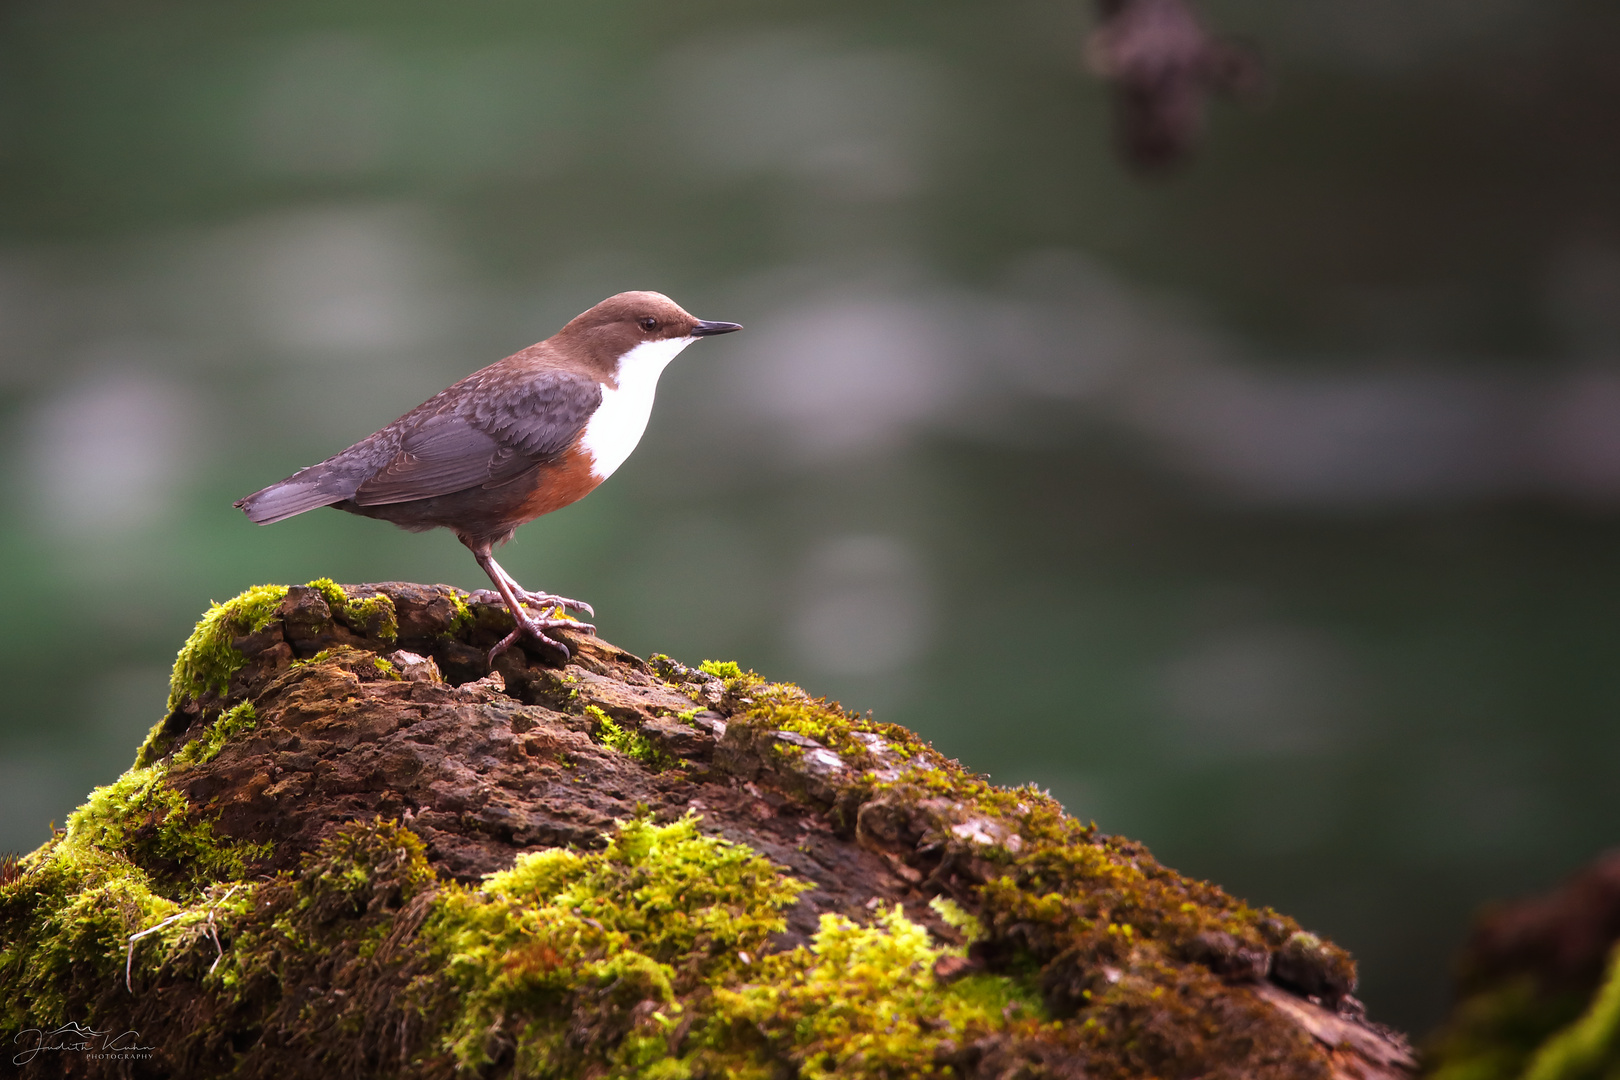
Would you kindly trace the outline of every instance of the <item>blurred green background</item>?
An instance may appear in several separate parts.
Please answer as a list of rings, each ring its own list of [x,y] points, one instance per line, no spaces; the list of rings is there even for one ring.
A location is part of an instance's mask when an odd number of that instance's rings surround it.
[[[733,659],[908,725],[999,782],[1047,785],[1075,814],[1145,841],[1167,863],[1289,912],[1356,951],[1372,1016],[1421,1032],[1445,1007],[1448,958],[1480,902],[1542,887],[1620,837],[1620,558],[1620,13],[1611,4],[1517,0],[1210,0],[1210,21],[1259,44],[1273,67],[1269,107],[1217,110],[1205,153],[1179,176],[1142,183],[1112,157],[1107,96],[1080,61],[1091,11],[1078,0],[825,2],[139,3],[12,0],[0,12],[0,848],[29,849],[95,785],[114,778],[162,707],[169,662],[202,608],[257,582],[410,580],[485,585],[456,541],[326,511],[255,529],[229,503],[353,442],[463,374],[533,342],[610,292],[659,288],[701,317],[746,322],[746,333],[700,344],[667,371],[642,449],[591,499],[524,529],[502,560],[525,583],[594,601],[603,636],[641,653]]]

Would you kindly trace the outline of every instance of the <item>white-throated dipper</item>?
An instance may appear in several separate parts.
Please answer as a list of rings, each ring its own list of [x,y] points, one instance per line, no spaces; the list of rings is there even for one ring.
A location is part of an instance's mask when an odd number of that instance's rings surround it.
[[[509,540],[520,525],[579,500],[612,474],[637,446],[648,421],[659,376],[670,361],[697,338],[740,330],[740,324],[698,320],[659,292],[635,291],[614,295],[574,318],[552,337],[467,376],[377,432],[319,464],[304,469],[235,503],[256,524],[269,524],[325,505],[390,522],[411,531],[447,527],[469,548],[514,617],[517,628],[490,651],[490,661],[525,632],[568,656],[567,647],[544,632],[559,627],[594,630],[588,623],[529,615],[526,604],[544,614],[560,607],[595,616],[590,604],[524,589],[494,561],[491,550]]]

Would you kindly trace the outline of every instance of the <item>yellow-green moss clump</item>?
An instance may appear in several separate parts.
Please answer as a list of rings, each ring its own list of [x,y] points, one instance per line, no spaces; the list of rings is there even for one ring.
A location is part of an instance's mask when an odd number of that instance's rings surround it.
[[[208,693],[225,694],[231,676],[247,664],[247,658],[232,646],[233,639],[264,630],[274,618],[277,608],[288,593],[287,585],[260,585],[247,590],[226,603],[211,605],[177,656],[172,675],[168,708],[171,712],[188,699],[199,699]],[[351,599],[341,586],[326,577],[309,582],[307,587],[319,590],[334,615],[366,634],[389,644],[397,638],[397,620],[391,598],[381,594],[362,599]]]
[[[129,935],[174,916],[209,893],[220,882],[241,881],[249,860],[265,855],[264,848],[217,837],[212,823],[198,814],[185,797],[166,783],[167,767],[158,765],[129,770],[116,783],[97,789],[49,841],[21,861],[22,874],[0,889],[0,1025],[13,1030],[34,1026],[43,1018],[68,1015],[87,992],[111,985],[121,973]]]
[[[459,1006],[441,1040],[465,1068],[495,1065],[507,1045],[489,1034],[500,1030],[515,1049],[514,1075],[526,1077],[614,1076],[771,1078],[790,1060],[805,1076],[909,1074],[946,1042],[1004,1030],[1019,1010],[1037,1025],[1041,1009],[1011,979],[986,974],[939,985],[932,966],[942,956],[963,951],[940,946],[896,907],[867,927],[827,914],[811,947],[764,955],[769,936],[786,928],[781,913],[809,884],[791,879],[746,847],[702,834],[691,816],[661,827],[643,819],[621,823],[602,853],[551,851],[522,856],[512,870],[491,875],[479,890],[449,887],[425,925],[421,940],[448,974]]]
[[[367,597],[351,597],[336,583],[328,578],[319,578],[308,583],[308,587],[318,589],[335,616],[361,634],[387,644],[393,644],[398,638],[398,622],[392,599],[385,594],[380,593]],[[463,607],[465,602],[456,597],[456,601]]]
[[[1557,1032],[1538,1048],[1524,1074],[1524,1080],[1579,1080],[1586,1077],[1613,1077],[1620,1071],[1620,944],[1612,949],[1604,979],[1587,1008],[1574,1022]]]
[[[634,730],[627,730],[611,718],[599,706],[585,706],[585,712],[596,724],[596,738],[601,744],[633,758],[655,772],[674,767],[678,762],[649,738]]]
[[[1028,985],[1002,975],[973,974],[945,985],[935,976],[935,965],[946,956],[961,956],[966,950],[939,945],[895,904],[865,927],[839,915],[825,914],[811,946],[764,958],[754,979],[735,989],[717,988],[715,1014],[707,1021],[704,1036],[715,1047],[758,1045],[765,1052],[739,1061],[737,1051],[693,1055],[709,1075],[770,1077],[774,1060],[789,1060],[801,1076],[815,1080],[854,1075],[899,1076],[929,1072],[942,1052],[1006,1030],[1033,1036],[1049,1025],[1037,994]]]
[[[262,585],[248,589],[228,602],[212,604],[177,655],[172,674],[167,709],[172,712],[188,699],[195,700],[210,692],[220,696],[226,692],[231,676],[247,664],[247,658],[231,645],[235,638],[262,630],[269,625],[287,591],[287,586]]]
[[[250,702],[242,702],[219,715],[203,738],[189,742],[174,755],[173,762],[177,765],[203,764],[212,760],[232,737],[254,729],[257,721],[255,706]]]
[[[34,858],[26,876],[0,890],[9,947],[0,955],[5,1023],[26,1028],[44,1015],[110,1008],[138,1020],[141,999],[119,999],[130,935],[149,930],[132,954],[131,985],[137,990],[170,980],[194,980],[206,1013],[226,1022],[181,1032],[165,1050],[192,1075],[214,1075],[242,1025],[264,1028],[335,1070],[353,1046],[311,1037],[312,1028],[335,1027],[353,1037],[417,1026],[404,1063],[432,1072],[510,1068],[513,1076],[775,1077],[786,1060],[808,1077],[913,1075],[943,1047],[1013,1028],[1035,1033],[1045,1020],[1031,989],[1007,977],[979,974],[945,985],[934,977],[934,963],[964,950],[937,944],[896,906],[867,926],[826,915],[811,947],[765,956],[769,936],[785,928],[782,912],[806,887],[745,846],[701,834],[695,817],[660,826],[644,819],[621,822],[601,852],[546,851],[528,855],[475,888],[437,884],[417,838],[394,822],[348,824],[295,871],[257,882],[219,883],[191,892],[187,904],[158,895],[140,870],[114,855],[68,862],[60,851]],[[310,1025],[308,1002],[281,1000],[282,989],[310,982],[329,994],[334,1015]],[[9,927],[28,900],[39,910],[42,889],[55,906],[36,933],[14,940]],[[402,936],[397,917],[414,900],[428,900]],[[365,985],[375,999],[363,1007],[344,988]]]

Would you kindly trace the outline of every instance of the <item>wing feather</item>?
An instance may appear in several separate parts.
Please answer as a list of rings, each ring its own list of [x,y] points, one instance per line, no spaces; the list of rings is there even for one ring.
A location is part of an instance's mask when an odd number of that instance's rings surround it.
[[[602,397],[599,385],[581,377],[551,372],[550,377],[532,382],[516,393],[489,394],[478,387],[457,407],[425,416],[402,431],[398,452],[354,492],[353,501],[362,506],[386,505],[444,495],[474,487],[493,488],[512,481],[562,454],[574,441]]]

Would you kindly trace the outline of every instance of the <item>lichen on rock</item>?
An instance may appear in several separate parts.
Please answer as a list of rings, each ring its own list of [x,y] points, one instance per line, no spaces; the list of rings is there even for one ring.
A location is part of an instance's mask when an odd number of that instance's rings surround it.
[[[725,663],[644,662],[590,635],[565,633],[575,655],[563,669],[515,647],[487,666],[487,648],[512,628],[509,614],[440,585],[338,586],[324,579],[299,587],[261,586],[207,612],[177,661],[169,707],[124,777],[98,792],[0,888],[0,1017],[13,1030],[73,1019],[136,1030],[158,1050],[144,1075],[224,1076],[805,1077],[1396,1077],[1412,1068],[1402,1043],[1360,1022],[1350,957],[1289,919],[1159,865],[1143,846],[1073,820],[1044,791],[1000,788],[938,754],[915,734]],[[82,1061],[84,1075],[127,1075]]]

